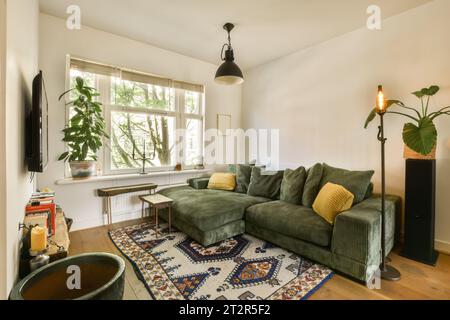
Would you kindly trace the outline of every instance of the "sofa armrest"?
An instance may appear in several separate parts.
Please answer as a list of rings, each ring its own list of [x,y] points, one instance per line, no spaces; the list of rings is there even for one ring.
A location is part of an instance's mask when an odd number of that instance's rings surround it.
[[[365,265],[378,265],[380,261],[380,251],[381,219],[379,211],[369,208],[360,208],[356,206],[349,211],[339,214],[336,219],[333,231],[331,249],[333,254],[342,256]]]
[[[202,177],[200,178],[192,178],[187,180],[188,185],[193,188],[196,189],[206,189],[208,185],[210,177]]]
[[[332,245],[332,253],[366,265],[378,265],[381,261],[381,200],[379,196],[374,196],[356,205],[352,209],[337,216],[333,230]],[[393,247],[395,236],[395,226],[396,216],[399,211],[400,198],[395,196],[387,196],[386,200],[385,221],[385,233],[386,256]]]

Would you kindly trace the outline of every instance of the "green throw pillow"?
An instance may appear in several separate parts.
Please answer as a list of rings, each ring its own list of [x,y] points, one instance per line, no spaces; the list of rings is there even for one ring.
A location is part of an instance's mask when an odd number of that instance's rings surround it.
[[[236,165],[234,164],[229,164],[228,167],[228,172],[236,174]]]
[[[320,188],[329,182],[341,185],[349,191],[355,196],[353,204],[354,205],[364,200],[366,194],[374,172],[373,170],[365,171],[353,171],[332,167],[326,164],[323,164],[323,174],[322,179],[320,183]]]
[[[374,184],[371,182],[368,187],[365,195],[364,200],[371,198],[373,194]]]
[[[295,170],[287,169],[284,171],[284,175],[282,180],[281,187],[280,200],[297,205],[301,204],[303,192],[304,185],[306,180],[306,170],[303,166]]]
[[[280,190],[284,172],[280,171],[272,173],[261,174],[261,168],[257,167],[253,167],[252,169],[250,182],[247,194],[253,196],[257,196],[271,199],[278,200],[280,195]]]
[[[201,178],[192,178],[187,180],[187,182],[189,185],[191,187],[195,189],[206,189],[208,185],[210,178],[208,177],[203,177]]]
[[[252,166],[248,165],[237,164],[236,169],[236,187],[235,192],[240,193],[247,193],[248,191],[248,187],[250,183],[250,181],[252,170]]]
[[[320,190],[319,188],[323,171],[323,167],[321,163],[317,163],[307,171],[307,176],[306,181],[304,187],[302,198],[302,205],[306,207],[312,208],[312,206],[317,195]]]

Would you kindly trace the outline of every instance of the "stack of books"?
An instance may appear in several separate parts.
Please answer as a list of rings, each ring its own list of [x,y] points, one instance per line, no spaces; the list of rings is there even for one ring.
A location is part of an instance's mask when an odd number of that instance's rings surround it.
[[[56,215],[56,205],[54,201],[55,196],[54,192],[37,192],[33,193],[25,209],[25,214],[24,225],[31,226],[38,225],[42,227],[46,227],[50,235],[55,235],[56,231],[56,225],[55,221]]]

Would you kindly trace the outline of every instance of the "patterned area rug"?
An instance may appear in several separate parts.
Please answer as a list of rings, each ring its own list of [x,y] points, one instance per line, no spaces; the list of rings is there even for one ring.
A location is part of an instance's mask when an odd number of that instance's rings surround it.
[[[152,224],[144,223],[110,231],[110,237],[117,247],[132,263],[153,298],[166,300],[170,299],[191,300],[203,299],[236,300],[265,300],[295,300],[306,299],[333,275],[332,271],[323,265],[318,264],[246,234],[232,238],[206,248],[191,239],[185,234],[172,227],[172,233],[168,234],[167,225],[161,223],[157,239]]]

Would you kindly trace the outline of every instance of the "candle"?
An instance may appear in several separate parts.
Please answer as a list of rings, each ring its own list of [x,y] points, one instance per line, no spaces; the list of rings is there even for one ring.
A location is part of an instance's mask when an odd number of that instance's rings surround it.
[[[377,105],[378,108],[380,113],[384,113],[385,111],[385,101],[383,89],[381,85],[379,85],[378,88]]]
[[[47,247],[47,229],[39,226],[37,226],[32,228],[31,235],[31,251],[39,252],[40,251],[44,251]]]

